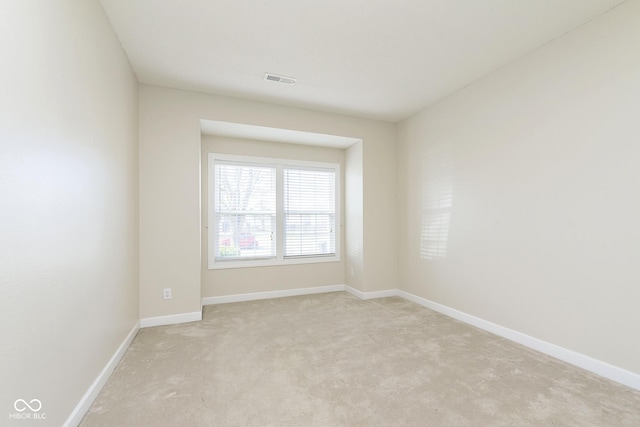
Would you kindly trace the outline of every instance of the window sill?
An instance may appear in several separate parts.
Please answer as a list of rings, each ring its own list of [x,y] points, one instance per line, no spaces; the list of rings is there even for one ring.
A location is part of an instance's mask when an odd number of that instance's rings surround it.
[[[334,256],[330,257],[297,258],[283,259],[266,259],[244,260],[240,260],[218,261],[208,266],[208,270],[243,268],[279,266],[322,263],[335,262],[340,262],[340,256]]]

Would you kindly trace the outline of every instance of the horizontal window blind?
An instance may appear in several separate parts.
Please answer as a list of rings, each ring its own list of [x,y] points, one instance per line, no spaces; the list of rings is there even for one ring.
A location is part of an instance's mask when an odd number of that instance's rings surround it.
[[[216,243],[214,247],[216,260],[225,260],[255,258],[274,258],[276,254],[275,236],[276,222],[276,167],[256,164],[248,165],[230,162],[216,161],[214,176],[215,197],[214,206],[215,211]]]
[[[336,240],[335,219],[336,213],[335,170],[308,168],[284,167],[284,257],[333,256],[336,251]]]

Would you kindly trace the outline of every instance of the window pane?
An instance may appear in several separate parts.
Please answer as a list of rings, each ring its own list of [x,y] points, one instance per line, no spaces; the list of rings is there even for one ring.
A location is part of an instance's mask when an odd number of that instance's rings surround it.
[[[275,183],[276,177],[275,168],[266,166],[249,166],[217,162],[215,166],[215,198],[217,241],[216,252],[216,259],[259,258],[275,258],[275,226],[276,208]]]
[[[285,250],[284,257],[290,257],[329,255],[335,255],[335,174],[333,170],[286,168],[284,172],[284,180]]]

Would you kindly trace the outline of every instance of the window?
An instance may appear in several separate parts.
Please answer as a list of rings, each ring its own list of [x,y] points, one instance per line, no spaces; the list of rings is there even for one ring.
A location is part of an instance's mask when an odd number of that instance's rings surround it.
[[[284,257],[290,257],[335,255],[335,171],[324,169],[305,169],[284,166],[284,194],[285,242]]]
[[[339,261],[339,165],[322,163],[225,155],[209,153],[209,268],[227,268],[312,262]]]
[[[255,165],[216,161],[214,168],[214,193],[215,227],[217,234],[215,251],[216,259],[257,258],[274,258],[276,253],[273,235],[276,229],[276,170],[273,166],[253,164]]]

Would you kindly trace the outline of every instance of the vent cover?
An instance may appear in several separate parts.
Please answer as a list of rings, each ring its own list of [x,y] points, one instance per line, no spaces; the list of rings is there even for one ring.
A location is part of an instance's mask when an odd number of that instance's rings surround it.
[[[276,82],[289,85],[295,85],[297,81],[297,79],[295,78],[283,76],[278,75],[269,73],[265,73],[265,75],[264,80],[269,81]]]

